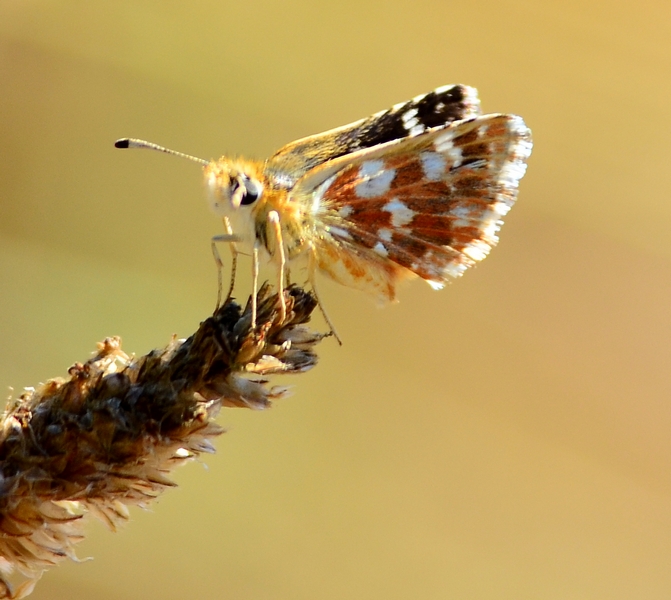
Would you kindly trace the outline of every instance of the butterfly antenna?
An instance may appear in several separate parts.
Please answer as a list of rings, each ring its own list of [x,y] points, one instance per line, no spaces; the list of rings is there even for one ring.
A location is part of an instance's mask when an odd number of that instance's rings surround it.
[[[143,140],[132,138],[123,138],[118,140],[114,144],[116,148],[143,148],[162,152],[171,155],[187,159],[205,166],[209,165],[211,162],[200,158],[176,151],[167,148],[154,143]]]

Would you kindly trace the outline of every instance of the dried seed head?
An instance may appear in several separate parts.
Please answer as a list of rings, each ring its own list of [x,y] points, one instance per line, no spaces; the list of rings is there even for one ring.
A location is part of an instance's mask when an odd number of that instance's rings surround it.
[[[173,339],[167,347],[135,359],[122,352],[119,338],[109,338],[98,344],[97,352],[89,361],[71,366],[68,378],[50,380],[9,403],[0,422],[0,572],[6,576],[15,569],[28,579],[12,591],[9,582],[0,577],[0,598],[20,598],[29,594],[43,571],[67,557],[75,559],[73,544],[83,539],[82,517],[91,512],[113,529],[128,517],[128,505],[145,506],[168,487],[175,485],[167,476],[175,466],[203,452],[214,452],[211,439],[224,431],[213,420],[222,405],[261,409],[287,394],[285,388],[271,387],[266,377],[272,374],[305,372],[317,363],[313,348],[324,337],[305,327],[317,303],[312,295],[293,285],[285,290],[286,315],[282,320],[279,299],[266,285],[258,292],[257,328],[251,330],[251,300],[244,310],[231,300],[202,323],[196,333],[186,340]]]

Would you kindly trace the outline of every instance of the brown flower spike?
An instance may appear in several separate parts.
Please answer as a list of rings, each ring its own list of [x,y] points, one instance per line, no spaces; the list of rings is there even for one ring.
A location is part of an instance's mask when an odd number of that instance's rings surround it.
[[[305,327],[317,303],[312,295],[293,285],[283,291],[287,314],[281,318],[280,297],[266,285],[258,292],[258,326],[251,330],[251,298],[244,310],[233,301],[225,302],[188,340],[174,340],[166,347],[136,359],[121,351],[119,338],[109,338],[99,344],[96,354],[85,363],[76,363],[69,371],[69,378],[50,380],[9,403],[0,422],[0,569],[5,576],[17,569],[26,579],[14,591],[7,580],[0,578],[0,598],[20,598],[29,594],[43,571],[68,557],[76,560],[73,545],[83,538],[83,516],[92,512],[113,530],[128,517],[127,505],[145,506],[165,489],[175,485],[167,476],[174,467],[201,453],[215,451],[210,439],[224,432],[213,420],[222,405],[263,409],[286,394],[286,388],[270,387],[266,375],[303,372],[315,366],[317,358],[312,349],[323,337]]]

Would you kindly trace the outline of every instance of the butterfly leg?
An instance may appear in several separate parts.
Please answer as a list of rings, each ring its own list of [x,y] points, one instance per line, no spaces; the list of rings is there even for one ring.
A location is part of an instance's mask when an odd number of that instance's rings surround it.
[[[221,306],[223,283],[223,271],[224,265],[216,245],[219,241],[228,243],[232,254],[232,263],[231,280],[228,293],[225,301],[229,300],[232,294],[234,285],[237,266],[237,258],[238,252],[234,242],[240,241],[240,238],[232,233],[227,219],[224,219],[224,223],[227,233],[211,237],[211,248],[215,262],[217,266],[218,280],[217,309]]]
[[[222,304],[222,274],[224,265],[219,252],[216,245],[214,238],[211,241],[211,250],[216,264],[217,270],[217,277],[218,281],[217,292],[217,300],[216,305],[215,312],[219,309]]]
[[[317,261],[314,247],[310,250],[309,258],[308,271],[310,284],[317,300],[317,304],[331,333],[335,338],[338,344],[342,346],[342,341],[330,319],[321,300],[317,289],[315,277]]]
[[[257,312],[257,294],[258,286],[259,264],[259,253],[258,246],[256,243],[253,248],[252,259],[252,291],[251,298],[252,304],[251,327],[252,331],[256,328]]]
[[[235,242],[230,242],[229,247],[231,251],[232,260],[231,267],[231,276],[229,288],[225,301],[226,303],[230,300],[233,293],[237,268],[238,251]],[[233,232],[228,217],[223,217],[223,223],[227,235],[233,236]],[[220,287],[219,294],[221,294],[221,272],[220,275]]]
[[[268,212],[268,220],[275,235],[275,239],[277,251],[278,269],[278,292],[280,299],[280,310],[281,308],[280,319],[283,322],[286,318],[286,306],[283,289],[285,281],[286,258],[284,248],[280,223],[279,214],[275,211]]]

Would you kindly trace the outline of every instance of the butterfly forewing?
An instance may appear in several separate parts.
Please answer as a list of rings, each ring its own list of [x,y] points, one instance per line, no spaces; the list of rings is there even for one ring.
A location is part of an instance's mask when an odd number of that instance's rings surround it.
[[[325,174],[320,178],[314,174],[305,179],[320,182],[313,190],[315,220],[320,231],[315,243],[319,265],[333,278],[347,285],[369,289],[373,286],[381,297],[393,300],[397,281],[413,272],[438,289],[451,277],[458,277],[470,266],[485,257],[498,240],[496,234],[503,218],[516,200],[518,183],[525,171],[525,162],[531,151],[530,133],[520,117],[508,115],[485,115],[424,132],[413,139],[393,142],[345,156],[320,169]]]
[[[291,187],[303,175],[313,168],[328,161],[389,142],[419,135],[432,128],[443,127],[449,123],[480,115],[480,103],[475,88],[463,85],[447,85],[366,118],[342,127],[295,141],[283,147],[268,160],[265,170],[278,187]]]

